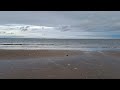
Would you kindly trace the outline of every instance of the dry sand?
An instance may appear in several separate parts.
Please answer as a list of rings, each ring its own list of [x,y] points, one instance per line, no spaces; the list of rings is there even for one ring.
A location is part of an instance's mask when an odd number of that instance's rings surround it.
[[[60,50],[0,50],[0,78],[5,79],[110,79],[116,79],[120,78],[120,52],[118,51],[106,51],[102,52],[92,51],[86,51]]]

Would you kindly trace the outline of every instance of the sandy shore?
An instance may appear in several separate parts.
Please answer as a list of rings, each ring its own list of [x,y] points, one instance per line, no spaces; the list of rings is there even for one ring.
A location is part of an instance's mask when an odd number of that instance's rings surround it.
[[[81,52],[78,53],[78,51],[62,50],[0,50],[0,60],[3,59],[11,59],[14,60],[12,59],[18,60],[16,59],[21,59],[28,58],[26,59],[30,58],[34,58],[49,57],[63,57],[77,55]]]
[[[107,79],[111,78],[116,79],[120,78],[120,52],[118,51],[93,51],[82,51],[64,50],[0,50],[0,78],[7,79],[11,78],[14,79],[14,78],[17,79]]]

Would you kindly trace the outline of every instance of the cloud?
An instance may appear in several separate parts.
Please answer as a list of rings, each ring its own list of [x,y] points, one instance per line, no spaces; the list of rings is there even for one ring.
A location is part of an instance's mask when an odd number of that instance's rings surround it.
[[[26,12],[19,11],[21,12],[15,11],[6,11],[4,12],[0,11],[0,36],[3,37],[3,36],[10,37],[28,37],[47,38],[120,38],[119,35],[120,37],[120,12],[118,11],[114,12],[110,11],[111,12],[99,11],[101,12],[95,11],[84,11],[86,12],[78,11],[59,11],[61,12],[53,11],[24,11]]]

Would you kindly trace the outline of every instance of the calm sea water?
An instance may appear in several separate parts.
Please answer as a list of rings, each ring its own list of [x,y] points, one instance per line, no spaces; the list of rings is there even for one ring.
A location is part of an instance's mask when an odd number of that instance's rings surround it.
[[[29,49],[27,50],[31,49],[35,50],[33,49],[62,49],[60,50],[64,49],[69,50],[69,49],[78,50],[89,50],[87,51],[92,50],[120,50],[120,39],[44,39],[28,38],[0,38],[0,49]]]

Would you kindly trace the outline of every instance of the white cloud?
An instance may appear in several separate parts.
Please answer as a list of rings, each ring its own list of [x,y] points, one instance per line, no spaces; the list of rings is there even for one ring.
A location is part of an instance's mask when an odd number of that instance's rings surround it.
[[[15,11],[4,12],[0,11],[0,36],[21,37],[28,37],[47,38],[114,38],[115,36],[120,38],[119,36],[120,34],[120,12],[118,11],[114,12],[110,11],[110,12],[103,11],[97,12],[99,11],[84,11],[86,12],[78,11],[63,11],[59,12],[55,11],[45,11],[47,12],[42,11],[28,12],[30,11],[22,12],[13,12]],[[14,23],[16,24],[11,24]]]

